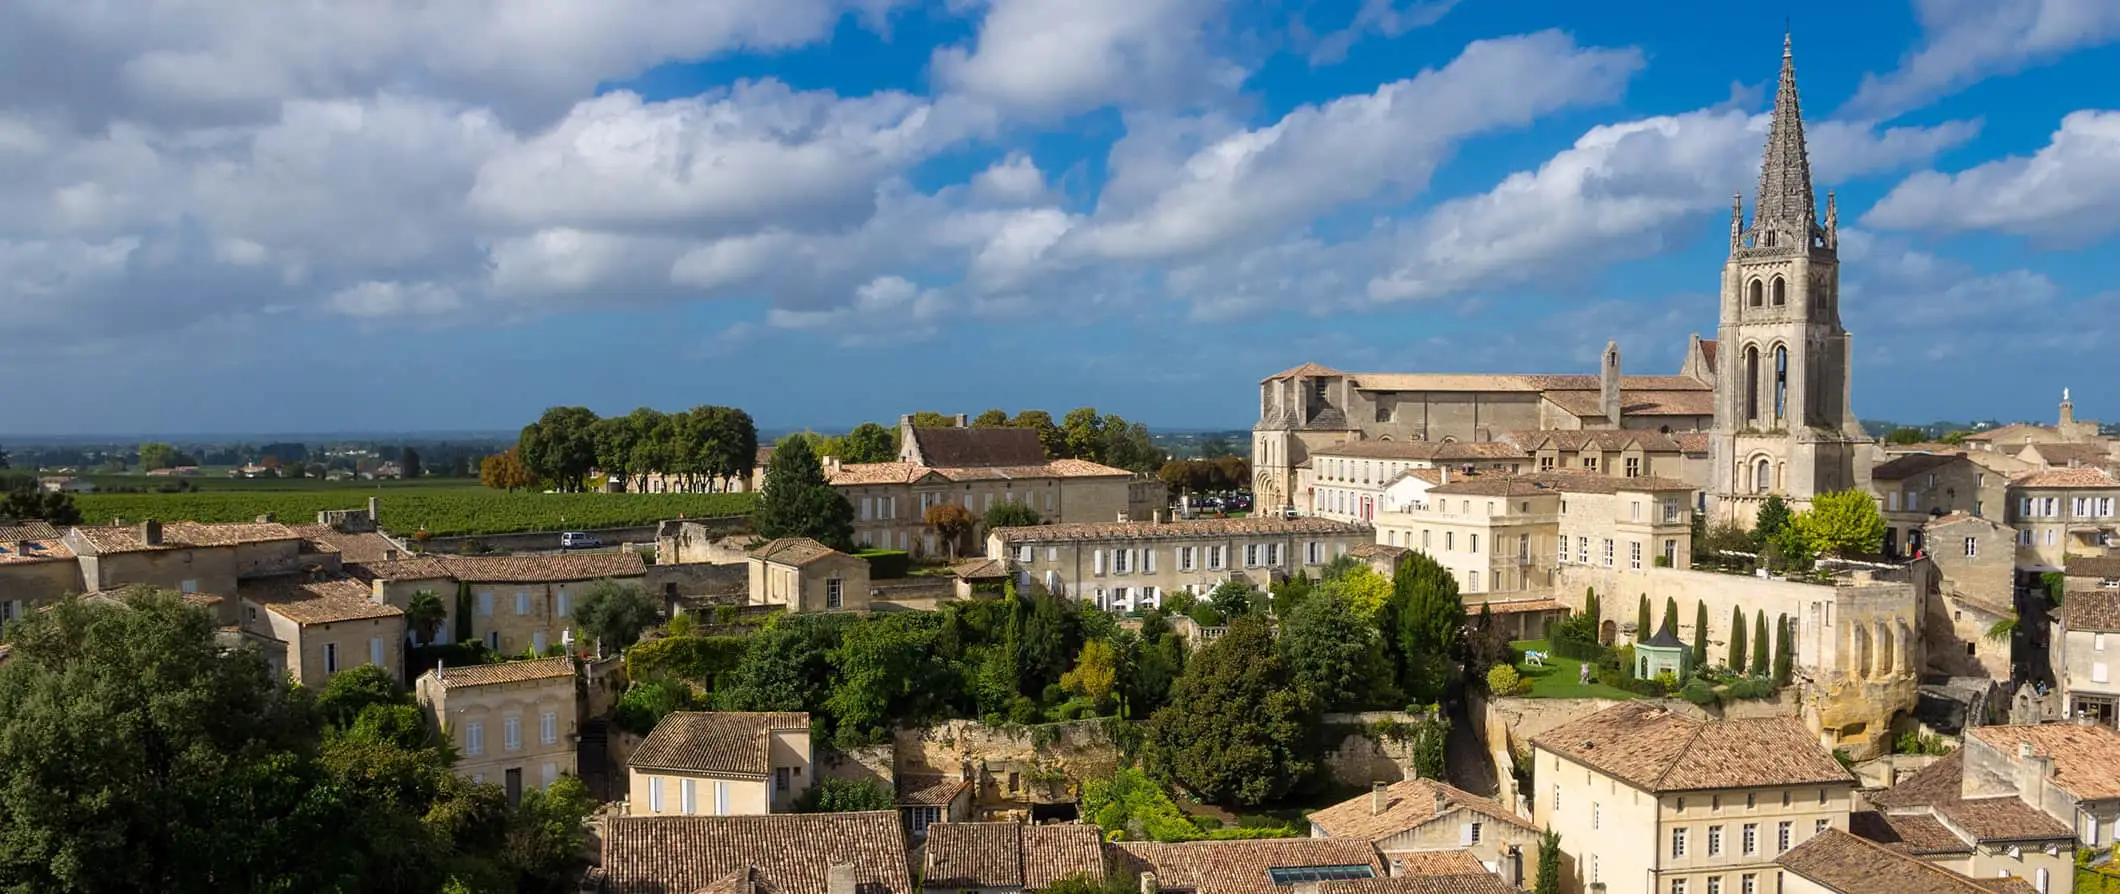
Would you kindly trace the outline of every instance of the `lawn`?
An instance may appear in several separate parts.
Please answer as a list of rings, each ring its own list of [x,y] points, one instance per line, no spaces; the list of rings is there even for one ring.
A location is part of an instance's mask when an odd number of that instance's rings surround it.
[[[305,488],[294,490],[238,490],[173,493],[75,495],[75,502],[87,524],[109,523],[110,519],[217,522],[248,522],[268,513],[291,525],[314,522],[320,510],[365,508],[369,496],[378,497],[381,525],[390,532],[408,536],[423,530],[434,536],[474,535],[649,525],[676,517],[707,518],[749,514],[756,503],[756,494],[633,494],[506,492],[460,483],[456,486]]]
[[[1637,694],[1594,682],[1586,684],[1579,683],[1579,668],[1583,662],[1557,656],[1548,656],[1543,667],[1533,667],[1521,661],[1515,666],[1520,675],[1532,683],[1531,691],[1524,697],[1537,698],[1602,698],[1624,700],[1639,698]],[[1544,640],[1513,641],[1512,646],[1521,651],[1545,651],[1550,647]]]

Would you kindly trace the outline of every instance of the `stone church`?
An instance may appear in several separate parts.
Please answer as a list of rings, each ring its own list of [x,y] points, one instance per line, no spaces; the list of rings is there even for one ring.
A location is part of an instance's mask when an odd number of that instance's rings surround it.
[[[1262,509],[1306,507],[1309,453],[1351,440],[1483,442],[1526,430],[1627,429],[1706,433],[1709,456],[1707,480],[1696,481],[1714,518],[1749,523],[1765,495],[1777,493],[1799,508],[1816,494],[1865,485],[1868,444],[1849,402],[1850,341],[1838,315],[1837,217],[1831,192],[1821,223],[1812,188],[1792,55],[1787,40],[1752,220],[1745,222],[1741,197],[1734,198],[1716,339],[1691,338],[1676,375],[1622,375],[1619,348],[1608,344],[1595,375],[1351,373],[1309,363],[1263,379],[1252,450],[1256,504]]]

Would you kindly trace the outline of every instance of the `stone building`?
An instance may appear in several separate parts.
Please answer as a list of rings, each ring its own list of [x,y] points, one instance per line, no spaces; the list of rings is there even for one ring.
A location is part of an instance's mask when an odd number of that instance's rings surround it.
[[[1064,880],[1079,876],[1102,880],[1106,874],[1101,828],[1081,823],[1036,825],[1008,822],[947,822],[930,825],[922,852],[924,858],[923,891],[933,894],[1019,894],[1044,890]]]
[[[1511,473],[1524,471],[1528,456],[1514,445],[1498,442],[1470,443],[1445,443],[1418,441],[1349,441],[1315,450],[1298,478],[1305,514],[1344,521],[1373,521],[1378,512],[1393,511],[1393,498],[1386,492],[1400,480],[1410,477],[1430,484],[1439,483],[1450,470]]]
[[[1869,840],[1905,851],[1922,860],[1974,878],[2013,876],[2032,882],[2040,894],[2067,894],[2072,888],[2075,848],[2072,829],[2011,793],[1982,793],[1969,797],[1965,783],[1964,749],[1941,757],[1886,789],[1866,796],[1874,810],[1857,812],[1851,816],[1851,831]]]
[[[68,530],[62,540],[78,559],[87,590],[110,590],[138,584],[182,592],[233,596],[241,579],[314,571],[337,572],[341,566],[336,553],[310,543],[286,525],[275,523],[207,524],[192,522],[161,522],[149,520],[135,525],[81,526]]]
[[[2012,677],[2012,658],[2009,647],[1992,642],[1985,637],[1991,626],[2015,614],[2015,531],[1988,518],[1959,513],[1930,518],[1921,530],[1924,558],[1914,564],[1934,569],[1934,574],[1921,575],[1930,590],[1923,629],[1931,670],[1952,675],[1987,676],[2005,681]]]
[[[457,667],[438,666],[415,681],[415,698],[458,752],[454,773],[475,782],[492,782],[502,786],[511,804],[517,803],[526,787],[542,789],[554,783],[560,775],[576,775],[579,716],[576,667],[571,657],[559,657]]]
[[[2049,641],[2050,665],[2062,695],[2064,716],[2120,729],[2120,679],[2115,679],[2114,668],[2120,655],[2120,581],[2112,588],[2067,590]]]
[[[541,653],[572,640],[574,602],[601,580],[644,587],[647,565],[631,550],[614,553],[572,553],[525,556],[417,556],[367,564],[354,569],[354,574],[372,587],[374,600],[401,608],[416,594],[425,590],[440,597],[448,614],[435,640],[445,644],[474,638],[486,643],[488,649],[501,654]]]
[[[801,712],[705,712],[683,711],[667,714],[629,759],[626,813],[630,816],[685,815],[725,816],[792,812],[796,801],[816,782],[809,714]]]
[[[2060,887],[2036,887],[2021,878],[1957,873],[1915,856],[1920,852],[1885,846],[1845,832],[1830,829],[1776,859],[1777,875],[1773,890],[1782,894],[2070,894],[2069,879],[2063,876]]]
[[[58,530],[43,522],[29,521],[0,526],[0,634],[11,623],[25,617],[27,613],[71,594],[85,592],[80,564]]]
[[[2001,506],[2004,498],[2003,480],[1971,461],[1964,453],[1900,455],[1874,467],[1871,474],[1871,487],[1887,525],[1883,553],[1890,558],[1910,557],[1922,551],[1922,534],[1925,527],[1936,517],[1957,513],[1985,517]]]
[[[406,623],[403,612],[395,606],[371,600],[367,586],[348,578],[314,578],[304,575],[278,575],[241,581],[237,588],[244,630],[285,643],[287,673],[294,682],[310,687],[322,687],[332,675],[363,665],[377,665],[393,679],[403,680]]]
[[[2059,406],[2056,425],[2012,424],[1969,435],[1963,441],[1972,450],[2019,455],[2026,447],[2056,444],[2086,444],[2104,446],[2111,440],[2100,435],[2100,426],[2096,421],[2075,419],[2072,399],[2068,389],[2064,389]]]
[[[2077,467],[2034,471],[2015,478],[2009,485],[2009,523],[2018,533],[2017,565],[2020,571],[2035,573],[2063,570],[2073,556],[2102,556],[2111,546],[2120,545],[2120,479],[2106,469]]]
[[[831,549],[807,536],[775,539],[749,552],[747,564],[749,576],[748,602],[753,605],[780,605],[791,613],[838,611],[867,611],[870,606],[870,566],[867,560]]]
[[[1310,518],[1252,517],[1245,518],[1064,524],[996,529],[987,536],[987,557],[1008,560],[1020,582],[1041,584],[1053,594],[1075,597],[1105,610],[1126,611],[1159,607],[1167,594],[1180,591],[1204,595],[1229,580],[1245,581],[1262,590],[1300,571],[1315,578],[1325,564],[1356,546],[1374,541],[1374,530],[1365,524]]]
[[[1488,872],[1517,887],[1530,887],[1541,830],[1493,799],[1477,796],[1439,781],[1415,778],[1392,783],[1374,783],[1371,792],[1313,812],[1308,817],[1312,837],[1358,838],[1372,842],[1387,860],[1443,851],[1470,851]]]
[[[1795,718],[1713,721],[1696,720],[1650,703],[1629,702],[1562,725],[1533,738],[1535,769],[1534,822],[1560,835],[1564,892],[1624,891],[1680,894],[1772,892],[1776,858],[1815,836],[1847,829],[1857,780]]]
[[[2077,722],[1968,728],[1963,747],[1964,775],[1963,791],[1966,798],[2013,795],[2074,830],[2079,845],[2088,848],[2108,847],[2120,839],[2120,732],[2108,726]]]
[[[601,860],[582,890],[610,894],[677,894],[681,892],[714,892],[718,894],[912,894],[915,890],[902,827],[895,811],[723,816],[622,816],[609,818],[601,843]]]

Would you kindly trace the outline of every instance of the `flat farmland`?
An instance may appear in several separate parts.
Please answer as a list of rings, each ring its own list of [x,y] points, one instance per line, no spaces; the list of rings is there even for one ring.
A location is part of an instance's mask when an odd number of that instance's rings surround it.
[[[633,494],[510,492],[460,484],[452,486],[420,486],[218,490],[179,493],[79,494],[74,498],[86,524],[102,524],[119,517],[129,523],[150,519],[165,521],[243,522],[268,513],[289,524],[311,523],[321,510],[365,508],[370,497],[378,498],[382,527],[405,536],[424,530],[435,536],[478,535],[648,525],[664,519],[724,517],[750,514],[757,498],[755,493],[691,494]]]

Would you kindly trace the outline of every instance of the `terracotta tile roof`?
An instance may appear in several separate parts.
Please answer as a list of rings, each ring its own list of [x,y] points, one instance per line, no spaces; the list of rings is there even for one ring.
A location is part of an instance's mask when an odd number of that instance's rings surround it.
[[[1707,453],[1710,448],[1710,434],[1705,432],[1680,432],[1670,435],[1682,453]]]
[[[1123,539],[1181,539],[1210,537],[1332,535],[1359,536],[1373,534],[1370,525],[1305,516],[1292,519],[1258,517],[1128,522],[1086,522],[997,529],[994,534],[1006,542],[1085,541]]]
[[[1891,809],[1930,806],[1962,798],[1963,780],[1963,754],[1962,749],[1940,757],[1933,762],[1902,779],[1889,788],[1869,794],[1868,800],[1880,809]]]
[[[2101,631],[2105,632],[2120,631],[2120,590],[2101,589],[2097,590],[2073,590],[2065,593],[2060,611],[2064,623],[2069,630]]]
[[[1482,611],[1488,611],[1495,615],[1508,615],[1534,612],[1565,611],[1569,607],[1553,599],[1517,599],[1465,605],[1469,616],[1477,617]]]
[[[928,428],[910,427],[911,444],[907,445],[909,455],[926,466],[940,468],[963,467],[1022,466],[1043,464],[1048,459],[1035,429],[1006,427]]]
[[[1854,783],[1854,779],[1795,717],[1712,721],[1694,720],[1653,704],[1628,702],[1563,725],[1534,738],[1534,744],[1652,793],[1727,788]]]
[[[233,546],[243,544],[301,539],[290,527],[277,523],[239,523],[209,524],[193,522],[170,522],[162,524],[162,543],[151,547],[141,539],[140,526],[84,526],[73,529],[99,554],[110,554],[159,550]]]
[[[1121,477],[1132,478],[1133,472],[1080,459],[1058,459],[1052,461],[1026,465],[966,467],[935,467],[933,471],[954,482],[990,480],[1031,480],[1055,478]]]
[[[1711,416],[1715,413],[1713,392],[1697,390],[1639,390],[1623,388],[1620,399],[1622,416]],[[1605,414],[1601,393],[1594,390],[1549,391],[1544,394],[1545,399],[1563,411],[1582,418],[1603,418]]]
[[[1379,558],[1388,559],[1394,562],[1409,552],[1410,548],[1368,542],[1354,545],[1348,549],[1347,555],[1360,559],[1372,559]]]
[[[1950,801],[1936,805],[1933,809],[1949,824],[1963,830],[1980,843],[2066,840],[2074,837],[2071,828],[2013,795]]]
[[[901,806],[948,806],[970,787],[970,782],[964,779],[937,774],[910,774],[902,773],[895,776],[896,803]]]
[[[1307,362],[1299,366],[1275,374],[1261,380],[1260,384],[1282,379],[1301,377],[1332,376],[1346,376],[1346,373],[1312,362]]]
[[[1387,870],[1373,844],[1365,840],[1345,838],[1293,838],[1169,843],[1121,841],[1111,844],[1106,856],[1126,875],[1155,872],[1162,890],[1188,890],[1204,894],[1287,894],[1274,884],[1268,870],[1331,866],[1367,866],[1375,876],[1384,876]]]
[[[602,865],[609,894],[693,894],[751,868],[779,894],[828,894],[828,873],[834,863],[854,866],[857,894],[913,894],[902,826],[896,811],[849,813],[781,814],[718,817],[708,816],[613,817],[608,820],[603,844]]]
[[[763,777],[770,775],[770,734],[775,731],[808,731],[811,717],[805,712],[674,712],[664,716],[627,762],[633,768],[720,775],[724,774]]]
[[[2054,468],[2027,473],[2011,481],[2011,486],[2021,488],[2111,488],[2120,487],[2120,479],[2116,479],[2112,473],[2102,468]]]
[[[46,522],[33,520],[25,520],[0,524],[0,543],[23,541],[40,541],[59,540],[63,533]]]
[[[805,537],[787,537],[773,540],[747,553],[749,557],[777,564],[801,566],[836,555],[845,555],[811,538]]]
[[[1839,894],[1992,894],[2005,890],[1991,887],[1917,858],[1837,829],[1828,829],[1783,854],[1774,861],[1785,870]]]
[[[0,565],[38,563],[56,561],[70,561],[75,558],[74,553],[54,531],[51,537],[5,536],[9,531],[19,534],[34,534],[35,530],[29,527],[0,528]]]
[[[2067,443],[2031,444],[2029,450],[2034,451],[2046,465],[2057,467],[2110,465],[2115,458],[2109,447],[2103,444]]]
[[[2055,774],[2054,783],[2080,800],[2097,800],[2120,797],[2120,732],[2105,726],[2064,723],[2049,723],[2029,726],[1981,726],[1968,729],[1968,733],[2013,760],[2020,743],[2030,743],[2037,755],[2052,758]]]
[[[1405,854],[1393,859],[1398,875],[1385,878],[1350,880],[1330,880],[1319,883],[1319,894],[1515,894],[1514,890],[1485,867],[1474,854],[1466,850],[1449,850]]]
[[[349,578],[313,581],[301,573],[240,580],[237,586],[238,597],[301,625],[331,623],[403,616],[403,612],[395,606],[374,601],[369,587]]]
[[[912,463],[900,462],[844,464],[831,471],[828,476],[828,483],[835,487],[894,484],[908,484],[933,472],[929,469]]]
[[[474,664],[440,668],[436,678],[447,689],[563,678],[571,679],[575,673],[573,658],[564,657],[512,661],[490,664]]]
[[[1873,479],[1883,481],[1899,481],[1959,462],[1969,462],[1963,453],[1938,454],[1934,453],[1912,453],[1899,456],[1876,466],[1872,472]]]
[[[1706,366],[1712,371],[1717,367],[1719,352],[1719,341],[1715,339],[1702,339],[1699,343]]]
[[[1876,811],[1855,811],[1850,814],[1849,828],[1852,833],[1889,848],[1918,856],[1950,854],[1971,854],[1976,845],[1959,837],[1931,814],[1925,812],[1892,815]]]
[[[1576,451],[1593,446],[1602,451],[1624,450],[1631,445],[1637,445],[1646,452],[1676,452],[1680,449],[1673,437],[1655,430],[1625,429],[1545,429],[1510,432],[1504,436],[1527,451],[1533,451],[1550,442],[1557,450]]]
[[[922,884],[926,888],[1020,888],[1034,891],[1079,874],[1100,880],[1106,875],[1100,828],[1079,823],[1036,826],[1003,822],[986,823],[940,823],[929,826],[924,847],[926,866]]]
[[[435,556],[451,578],[472,583],[528,583],[585,581],[609,578],[642,577],[646,572],[645,562],[637,553],[629,549],[613,553],[573,553],[527,556]]]
[[[2046,426],[2017,423],[1967,435],[1964,440],[2000,444],[2015,443],[2019,444],[2030,443],[2030,438],[2037,437],[2057,438],[2059,434],[2055,428]]]
[[[1386,459],[1437,461],[1471,461],[1526,458],[1526,453],[1516,444],[1501,442],[1458,442],[1370,440],[1344,441],[1310,450],[1311,457]]]
[[[1527,831],[1536,831],[1535,827],[1493,800],[1475,795],[1441,782],[1416,778],[1393,783],[1385,788],[1386,808],[1380,813],[1373,809],[1373,793],[1366,793],[1312,813],[1308,817],[1311,823],[1332,836],[1379,841],[1463,810],[1473,812]]]
[[[1624,491],[1665,492],[1698,490],[1697,486],[1683,481],[1654,477],[1624,477],[1584,471],[1557,471],[1512,475],[1489,475],[1458,478],[1430,489],[1429,493],[1436,495],[1464,495],[1509,496],[1560,493],[1583,493],[1612,494]]]
[[[1006,578],[1009,574],[1006,561],[1001,559],[987,558],[974,558],[961,561],[951,566],[952,575],[961,580],[993,580]]]
[[[2070,577],[2107,578],[2120,578],[2120,554],[2091,557],[2070,557],[2067,561],[2065,574]]]
[[[358,567],[350,569],[350,573],[375,580],[393,581],[414,580],[441,580],[452,578],[450,570],[438,559],[428,555],[388,561],[358,563]]]
[[[386,556],[393,552],[403,556],[404,552],[386,537],[376,532],[347,533],[327,525],[310,525],[292,526],[291,530],[305,539],[329,546],[339,553],[343,562],[356,563],[371,563],[384,561]]]

